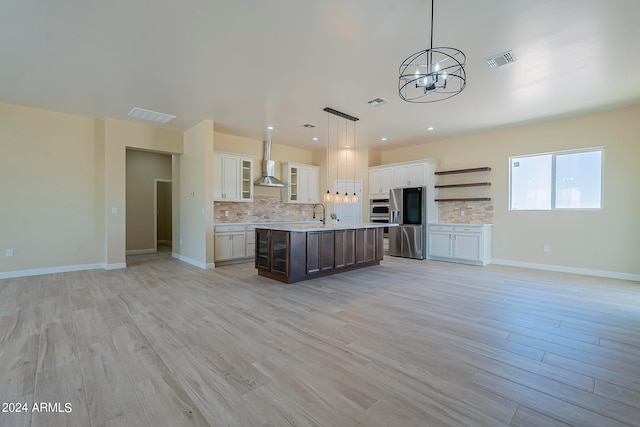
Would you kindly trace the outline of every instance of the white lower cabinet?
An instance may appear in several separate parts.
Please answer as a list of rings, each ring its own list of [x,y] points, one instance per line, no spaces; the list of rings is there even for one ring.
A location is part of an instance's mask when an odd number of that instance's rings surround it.
[[[479,265],[488,265],[491,261],[491,224],[428,224],[428,259],[474,264]]]
[[[214,259],[216,262],[221,261],[226,261],[247,258],[247,252],[247,226],[216,226],[214,237]]]

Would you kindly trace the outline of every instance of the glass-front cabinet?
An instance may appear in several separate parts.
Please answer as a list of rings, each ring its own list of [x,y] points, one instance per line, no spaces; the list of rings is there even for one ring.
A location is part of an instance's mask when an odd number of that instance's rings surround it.
[[[245,202],[253,201],[253,160],[252,158],[229,153],[218,152],[214,152],[213,172],[214,180],[214,201]]]

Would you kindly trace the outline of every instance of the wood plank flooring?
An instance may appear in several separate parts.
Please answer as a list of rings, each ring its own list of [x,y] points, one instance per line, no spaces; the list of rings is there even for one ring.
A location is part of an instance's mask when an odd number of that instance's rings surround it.
[[[0,412],[0,426],[435,426],[640,426],[640,283],[495,266],[480,267],[386,257],[380,266],[290,285],[259,277],[251,264],[229,265],[205,272],[161,254],[128,257],[128,269],[112,271],[99,270],[0,280],[0,404],[27,403],[26,413]],[[60,405],[44,411],[31,411],[35,401]]]

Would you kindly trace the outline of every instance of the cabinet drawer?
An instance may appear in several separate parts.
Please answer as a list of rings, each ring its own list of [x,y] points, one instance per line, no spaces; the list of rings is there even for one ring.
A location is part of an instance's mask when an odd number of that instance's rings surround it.
[[[246,226],[230,225],[216,225],[215,228],[215,232],[218,233],[239,232],[243,232],[246,230]]]
[[[451,232],[453,227],[449,225],[429,225],[428,228],[429,231],[440,231]]]
[[[465,225],[466,226],[455,226],[454,229],[455,232],[466,232],[479,233],[481,232],[481,228],[482,227]]]

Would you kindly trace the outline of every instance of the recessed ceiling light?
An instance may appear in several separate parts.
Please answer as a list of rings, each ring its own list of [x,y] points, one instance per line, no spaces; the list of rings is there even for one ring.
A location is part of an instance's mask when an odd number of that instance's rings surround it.
[[[157,112],[136,107],[135,107],[127,114],[131,117],[152,121],[165,124],[170,122],[176,118],[176,116]]]
[[[273,130],[275,128],[272,126],[267,126],[268,131],[269,130]]]
[[[317,141],[320,139],[317,137],[313,137],[312,139],[313,141]]]
[[[426,129],[430,131],[434,130],[434,127],[431,127],[431,126]]]
[[[350,148],[350,145],[345,145],[345,148]]]
[[[381,140],[382,142],[386,142],[388,139],[386,137],[382,137]]]

